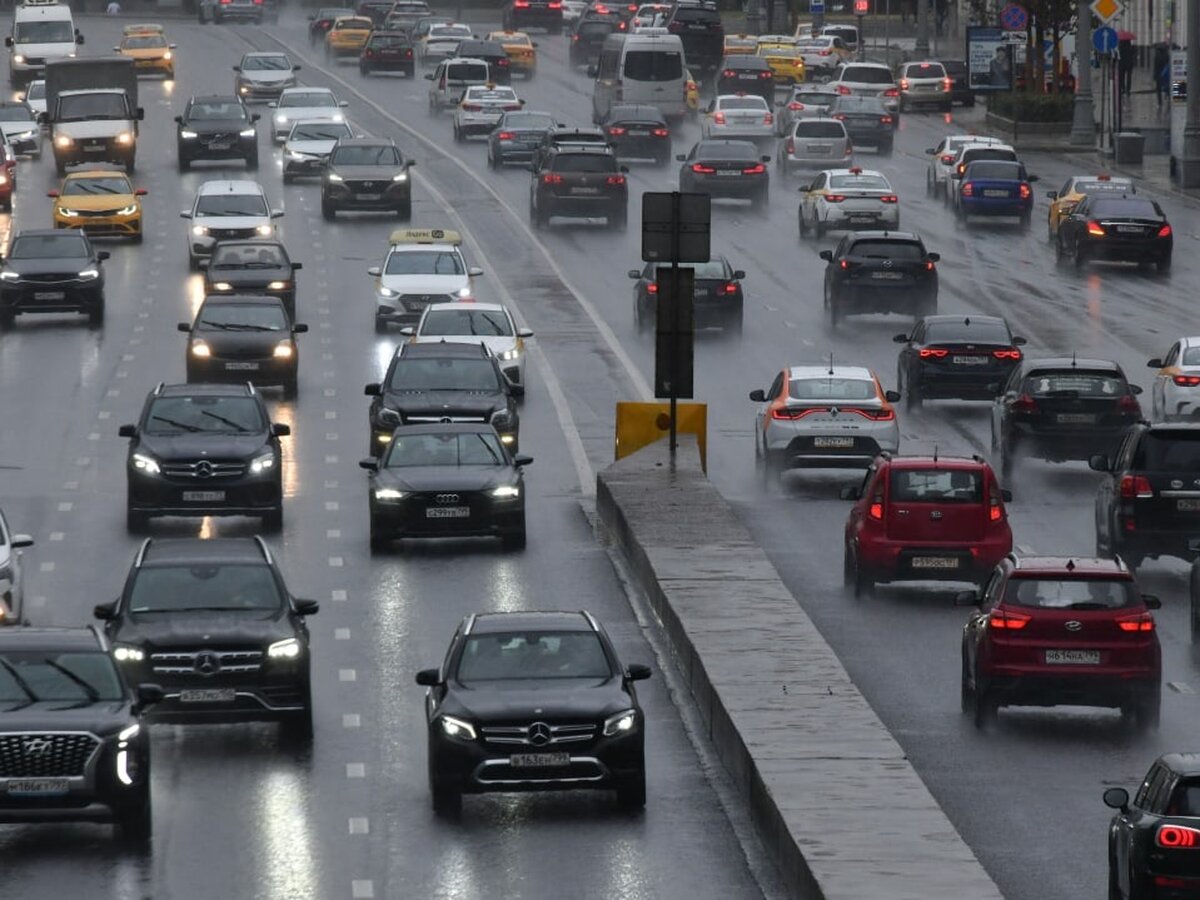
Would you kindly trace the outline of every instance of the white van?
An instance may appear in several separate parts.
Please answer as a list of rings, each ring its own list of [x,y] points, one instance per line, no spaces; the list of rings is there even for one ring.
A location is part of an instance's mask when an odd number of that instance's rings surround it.
[[[27,0],[15,8],[12,32],[4,41],[10,49],[10,81],[15,87],[27,84],[30,80],[44,76],[46,61],[76,56],[76,46],[84,43],[84,38],[74,26],[70,6],[55,0]]]
[[[655,106],[668,118],[681,119],[687,112],[686,91],[687,79],[681,38],[675,34],[648,34],[644,31],[636,34],[614,34],[607,37],[602,46],[597,63],[589,68],[588,73],[595,78],[593,92],[593,123],[603,122],[613,104],[641,104]]]

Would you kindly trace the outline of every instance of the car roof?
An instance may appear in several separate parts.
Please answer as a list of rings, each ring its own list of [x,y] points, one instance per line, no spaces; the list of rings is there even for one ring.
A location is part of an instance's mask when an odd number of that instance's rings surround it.
[[[149,539],[144,543],[139,556],[139,565],[166,565],[195,562],[263,563],[269,560],[263,543],[257,537],[241,538],[175,538]]]
[[[837,365],[815,365],[797,365],[789,367],[788,371],[789,379],[804,379],[826,377],[875,381],[875,376],[869,368],[859,366]]]
[[[1156,434],[1177,432],[1175,433],[1200,434],[1200,422],[1182,422],[1169,422],[1147,423],[1146,430]]]
[[[1200,775],[1200,752],[1175,752],[1163,754],[1159,759],[1162,764],[1175,773],[1185,776],[1193,776]]]
[[[1036,555],[1019,555],[1014,553],[1009,556],[1013,577],[1061,576],[1065,573],[1076,576],[1085,575],[1094,575],[1129,580],[1133,580],[1133,574],[1120,558],[1099,558],[1083,556],[1076,557]]]
[[[1101,369],[1119,373],[1123,371],[1117,362],[1111,360],[1076,357],[1048,357],[1027,360],[1025,367],[1027,371],[1043,369],[1070,369],[1074,368],[1094,370]]]
[[[238,194],[254,194],[265,195],[265,190],[258,182],[247,180],[234,180],[221,179],[202,182],[197,191],[197,195],[205,195],[229,193]]]
[[[572,612],[562,611],[519,611],[515,612],[496,612],[482,613],[471,616],[471,634],[488,633],[499,633],[515,631],[592,631],[597,630],[591,617],[583,611]]]
[[[897,242],[921,242],[920,238],[916,233],[903,231],[873,230],[864,230],[852,233],[851,239],[855,243],[867,240],[877,241],[884,240],[893,240]]]
[[[17,651],[62,651],[66,650],[93,651],[105,649],[102,638],[89,627],[53,627],[13,626],[0,629],[0,651],[12,650]]]
[[[489,312],[498,311],[507,312],[507,308],[501,304],[491,303],[483,303],[471,301],[469,302],[457,302],[435,303],[427,307],[427,311],[438,310],[454,310],[485,311]]]
[[[448,357],[469,359],[476,358],[490,358],[490,352],[485,345],[465,342],[436,341],[423,343],[403,343],[398,346],[395,352],[395,357],[424,357],[443,358]]]
[[[987,462],[980,456],[965,457],[959,456],[944,456],[940,455],[934,456],[917,455],[911,456],[891,456],[887,458],[887,464],[893,468],[904,469],[944,469],[967,470],[981,470],[989,467]]]
[[[966,327],[983,324],[1008,326],[1007,320],[1000,316],[982,315],[940,314],[924,316],[922,320],[926,325],[957,323]]]

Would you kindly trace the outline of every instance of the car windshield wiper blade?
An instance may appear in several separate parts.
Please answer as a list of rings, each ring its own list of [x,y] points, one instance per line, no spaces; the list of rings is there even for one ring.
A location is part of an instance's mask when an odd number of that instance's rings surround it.
[[[188,606],[186,607],[164,608],[134,608],[130,610],[132,613],[139,614],[166,613],[209,611],[267,611],[277,608],[272,606]]]
[[[31,703],[40,700],[36,694],[18,672],[14,666],[1,656],[0,659],[0,667],[7,671],[17,685],[26,695]]]
[[[181,422],[163,416],[155,415],[151,417],[154,421],[159,421],[192,433],[204,431],[204,429],[198,426]]]
[[[279,330],[278,326],[265,325],[245,323],[226,323],[214,322],[207,320],[201,320],[201,324],[206,324],[222,330],[245,331],[275,331]]]
[[[497,466],[502,465],[502,461],[488,442],[483,435],[476,433],[475,435],[477,438],[485,447]]]
[[[84,692],[90,703],[95,703],[99,701],[100,697],[99,693],[93,685],[72,671],[53,660],[45,658],[44,663],[59,672],[81,688]]]
[[[201,410],[201,414],[217,420],[241,433],[245,433],[252,430],[230,419],[207,410]]]

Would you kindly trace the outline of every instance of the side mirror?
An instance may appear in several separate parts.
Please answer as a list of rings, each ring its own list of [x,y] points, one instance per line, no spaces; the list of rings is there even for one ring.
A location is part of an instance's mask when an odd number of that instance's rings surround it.
[[[96,605],[93,610],[94,618],[107,621],[115,618],[117,601]]]
[[[46,196],[50,198],[55,198],[59,197],[59,190],[51,190],[47,192]]]
[[[525,105],[527,101],[522,98],[518,101],[521,106]]]
[[[256,123],[261,119],[261,115],[258,113],[252,113],[250,116],[250,123]]]
[[[525,389],[524,385],[510,382],[507,386],[508,393],[512,396],[519,397],[523,397],[525,394]]]
[[[415,335],[415,328],[412,326],[406,326],[400,329],[400,333],[406,336],[411,337]]]
[[[517,336],[523,339],[535,337],[535,333],[532,329],[526,328],[519,328],[517,331]]]
[[[1129,795],[1126,789],[1117,787],[1105,790],[1103,794],[1103,801],[1105,805],[1123,812],[1127,811],[1129,802]]]
[[[686,161],[686,157],[687,158],[685,154],[677,154],[675,158],[677,159],[675,160],[682,162]]]
[[[177,115],[172,118],[178,124],[183,124],[183,119],[182,115]]]
[[[598,67],[594,65],[589,65],[586,70],[587,77],[596,78],[598,73]]]
[[[144,108],[139,106],[136,110],[135,118],[139,121],[144,121],[145,115]]]
[[[1058,191],[1047,191],[1046,194],[1047,198],[1051,200],[1056,200],[1058,197]]]
[[[904,333],[901,333],[894,335],[893,340],[894,343],[908,343],[910,339],[909,335]]]
[[[755,402],[766,402],[766,397],[765,392],[761,389],[756,389],[748,393],[749,399]]]
[[[97,254],[97,259],[100,261],[105,261],[111,257],[111,253],[108,251],[99,251]]]
[[[208,269],[211,261],[209,258],[201,258],[196,261],[196,264],[199,269],[206,270]]]
[[[379,461],[373,458],[360,459],[358,464],[360,468],[368,471],[377,472],[379,468]]]
[[[469,277],[475,277],[483,275],[484,273],[482,268],[475,266],[468,269],[468,273]]]
[[[733,280],[743,280],[746,278],[746,274],[745,270],[739,270],[741,269],[733,271]]]
[[[153,683],[139,683],[135,690],[135,695],[139,706],[144,708],[160,702],[165,698],[164,689],[160,685]]]
[[[1101,454],[1097,454],[1089,457],[1088,464],[1092,470],[1100,472],[1110,472],[1110,467],[1109,458],[1105,455]]]
[[[900,391],[888,390],[884,392],[886,400],[893,403],[900,401],[901,397]]]
[[[309,326],[305,323],[297,323],[292,326],[292,332],[295,334],[301,334],[309,332]]]
[[[954,599],[954,606],[975,606],[979,604],[980,600],[980,594],[974,590],[966,590],[956,593]]]
[[[762,163],[771,163],[774,158],[768,155],[764,155],[760,157]]]
[[[345,108],[349,106],[349,102],[345,100],[340,100],[339,102],[339,106],[343,108]]]
[[[940,261],[940,253],[936,252],[927,252],[927,258],[928,260],[935,263]]]
[[[1131,384],[1128,386],[1131,393],[1136,396],[1143,394],[1143,388],[1139,385]]]
[[[1142,599],[1148,610],[1160,610],[1162,607],[1162,602],[1160,598],[1154,595],[1146,594],[1142,594]]]
[[[370,276],[379,277],[381,274],[381,267],[377,266],[372,267],[368,268],[367,272]]]
[[[861,486],[849,486],[841,488],[839,492],[839,497],[843,500],[856,501],[860,499],[862,495],[861,490]]]
[[[26,534],[16,534],[11,537],[10,546],[15,549],[21,549],[33,546],[35,542],[31,536]]]
[[[115,45],[112,49],[113,52],[118,52],[120,51],[120,47]]]
[[[432,73],[427,73],[423,76],[425,80],[432,81],[434,78],[434,74]]]
[[[1035,183],[1040,180],[1039,176],[1035,175],[1027,175],[1026,180],[1029,183]]]
[[[133,424],[122,424],[118,430],[118,436],[124,438],[133,438],[137,436],[137,426]]]
[[[406,168],[416,166],[417,162],[414,160],[407,160],[404,164]]]
[[[5,37],[4,42],[6,47],[13,47],[13,40],[11,36],[7,36],[9,37]]]
[[[523,454],[518,454],[513,457],[513,465],[519,468],[532,464],[534,460],[533,457]]]
[[[187,333],[191,333],[191,324],[186,322],[179,322],[177,325],[177,330],[181,332]]]
[[[1002,489],[1000,490],[1002,500],[1007,503],[1011,503],[1013,499],[1013,495],[1011,490],[1007,489]]]
[[[931,156],[936,154],[936,148],[926,148],[923,152],[927,155],[931,155]]]
[[[137,188],[134,192],[135,196],[144,196],[148,195],[148,189],[142,188]]]
[[[832,250],[822,250],[819,254],[820,258],[828,262],[832,262],[833,258]]]
[[[82,45],[85,43],[85,39],[83,35],[77,32],[75,41],[78,45]]]
[[[241,72],[243,68],[239,65],[232,65],[232,70],[236,72]]]
[[[279,437],[291,436],[291,430],[289,425],[284,423],[272,423],[270,429],[272,436]]]
[[[320,606],[319,601],[312,599],[298,599],[293,600],[293,607],[296,614],[300,616],[308,616],[318,614]]]
[[[1155,357],[1147,361],[1147,367],[1154,369],[1159,369],[1163,368],[1163,362],[1161,358]]]
[[[283,209],[272,209],[270,212],[270,218],[274,219],[283,217],[285,213]]]
[[[184,209],[180,211],[180,217],[184,219],[192,219],[192,211],[189,209]]]
[[[1012,339],[1012,344],[1015,346],[1023,346],[1028,343],[1026,338],[1022,336],[1014,336]]]
[[[382,396],[382,387],[380,383],[370,383],[364,386],[364,395],[369,396]]]
[[[432,687],[441,684],[439,669],[425,669],[417,672],[415,678],[416,683],[423,686]]]
[[[633,663],[626,666],[626,678],[631,681],[636,681],[649,679],[652,675],[652,670],[648,665]]]
[[[298,64],[296,64],[292,66],[292,70],[295,71],[299,71],[302,69],[302,65]]]
[[[48,113],[38,113],[36,117],[36,121],[41,125],[45,125],[49,124],[49,118]]]
[[[303,268],[303,264],[299,262],[292,262],[291,265],[292,270],[295,271],[301,270]]]
[[[278,105],[277,101],[270,101],[267,103],[267,107],[273,109],[278,107]]]

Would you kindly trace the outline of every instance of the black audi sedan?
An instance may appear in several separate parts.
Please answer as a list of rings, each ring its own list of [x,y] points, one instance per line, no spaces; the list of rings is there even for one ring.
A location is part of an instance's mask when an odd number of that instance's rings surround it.
[[[83,231],[35,230],[20,230],[13,239],[6,256],[0,259],[0,326],[12,326],[16,314],[75,312],[86,314],[92,326],[103,324],[105,308],[104,275],[102,264],[111,255],[106,251],[97,251]]]
[[[247,169],[254,170],[258,165],[258,136],[256,124],[260,118],[259,113],[250,113],[238,97],[231,95],[194,96],[188,101],[183,114],[175,117],[177,125],[177,155],[179,171],[187,171],[195,160],[216,160],[245,159]]]
[[[487,159],[489,167],[494,169],[512,163],[530,164],[544,137],[559,125],[554,116],[545,112],[520,110],[504,112],[496,126],[488,136],[488,146]]]
[[[292,262],[282,242],[267,240],[235,240],[219,242],[215,245],[210,259],[200,261],[205,274],[205,295],[235,294],[263,294],[280,298],[290,317],[295,318],[295,272],[303,268],[300,262]]]
[[[645,721],[633,683],[651,677],[651,668],[638,664],[622,665],[606,632],[589,612],[526,611],[474,614],[465,618],[457,628],[442,667],[418,671],[416,681],[427,688],[425,705],[428,730],[428,769],[433,808],[440,816],[459,816],[463,793],[583,789],[615,790],[620,807],[635,810],[645,806]]]
[[[682,163],[679,178],[679,191],[709,193],[712,197],[749,199],[754,207],[766,213],[769,194],[769,174],[766,165],[772,158],[761,154],[753,142],[738,140],[703,140],[696,143],[688,153],[676,155],[676,159]]]
[[[700,328],[717,327],[739,333],[742,329],[744,300],[741,282],[746,276],[745,271],[734,269],[725,256],[714,256],[708,262],[689,264],[694,270],[693,297],[693,312],[695,327]],[[629,278],[634,279],[634,318],[639,332],[655,328],[657,311],[657,275],[660,264],[650,261],[641,270],[633,269],[628,271]],[[669,270],[669,265],[661,264],[664,271]]]
[[[1085,196],[1068,216],[1060,222],[1056,240],[1056,258],[1061,264],[1069,260],[1079,269],[1089,260],[1104,260],[1134,262],[1142,266],[1155,265],[1159,274],[1170,272],[1173,251],[1173,230],[1158,202],[1139,196],[1117,196],[1097,194]]]
[[[613,104],[603,122],[602,126],[618,159],[651,159],[661,166],[667,165],[671,159],[671,131],[668,122],[656,106],[642,104]]]
[[[187,381],[207,383],[250,382],[258,386],[277,385],[282,387],[284,396],[290,398],[297,395],[298,359],[295,336],[309,331],[306,324],[293,322],[282,302],[278,298],[263,296],[206,296],[193,322],[179,322],[178,330],[189,335],[186,357]]]
[[[493,426],[487,424],[433,423],[398,427],[381,457],[361,460],[359,465],[368,471],[371,549],[382,549],[395,540],[407,537],[446,537],[499,536],[507,548],[520,548],[526,544],[525,495],[522,470],[533,458],[522,455],[510,455]]]
[[[1013,334],[1007,321],[1003,317],[982,315],[932,315],[919,319],[910,333],[896,334],[893,340],[902,346],[899,352],[897,386],[910,408],[920,407],[924,399],[990,400],[995,397],[998,385],[1003,383],[1022,358],[1021,348],[1027,339]]]

